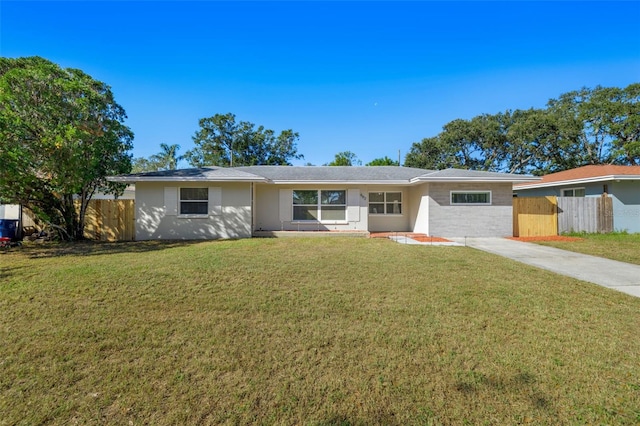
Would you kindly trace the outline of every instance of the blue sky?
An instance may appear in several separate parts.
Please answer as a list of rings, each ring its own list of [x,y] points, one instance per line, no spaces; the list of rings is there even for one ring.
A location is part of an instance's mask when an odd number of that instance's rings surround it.
[[[544,106],[548,100],[568,91],[599,85],[623,87],[640,80],[640,2],[281,2],[165,2],[42,1],[0,1],[0,55],[7,57],[39,55],[65,67],[79,68],[110,85],[129,117],[126,123],[135,133],[133,156],[149,156],[159,151],[159,143],[180,144],[182,153],[194,146],[191,138],[198,128],[198,119],[232,111],[240,119],[276,130],[291,129],[300,133],[298,148],[305,158],[293,164],[330,162],[337,152],[351,150],[365,163],[377,157],[404,157],[412,143],[438,134],[448,121],[488,113]]]

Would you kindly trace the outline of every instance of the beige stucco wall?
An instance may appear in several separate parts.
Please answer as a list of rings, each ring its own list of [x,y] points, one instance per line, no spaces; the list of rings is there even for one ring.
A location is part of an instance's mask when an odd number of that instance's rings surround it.
[[[172,183],[138,182],[135,189],[136,211],[136,240],[165,239],[201,239],[244,238],[251,237],[251,183],[195,183],[191,182],[182,184]],[[167,215],[165,211],[165,190],[168,186],[177,188],[184,187],[216,187],[221,188],[221,209],[219,214],[202,217],[182,217],[178,215]]]
[[[410,213],[411,203],[408,187],[390,186],[355,185],[285,185],[255,184],[254,195],[255,199],[254,220],[254,229],[266,231],[287,230],[367,230],[373,232],[396,231],[410,231]],[[298,222],[291,220],[282,220],[281,209],[292,209],[292,202],[280,204],[281,190],[342,190],[357,189],[359,193],[357,208],[360,212],[356,221],[349,213],[348,207],[347,221],[343,223],[330,223],[326,224],[314,222]],[[368,202],[369,192],[402,192],[402,215],[368,215]],[[349,196],[347,200],[349,204]]]
[[[409,193],[409,187],[393,186],[367,186],[362,189],[367,198],[367,214],[368,212],[368,202],[369,192],[402,192],[402,214],[398,215],[369,215],[369,231],[374,232],[406,232],[411,231],[410,222],[412,203]]]
[[[414,186],[409,188],[409,198],[410,202],[409,219],[409,227],[413,232],[422,233],[429,235],[429,183],[425,183],[420,185]]]
[[[512,192],[510,183],[428,183],[412,186],[340,185],[280,185],[256,183],[199,183],[171,184],[172,187],[207,187],[220,188],[220,212],[202,217],[184,217],[165,213],[165,183],[138,182],[136,186],[136,240],[161,239],[206,239],[251,237],[253,231],[304,230],[367,230],[373,232],[397,231],[402,232],[410,231],[445,237],[480,236],[504,237],[512,235]],[[345,222],[333,223],[296,222],[291,219],[283,220],[292,210],[291,191],[295,189],[326,190],[347,190],[347,218]],[[388,192],[402,192],[402,215],[368,215],[369,192]],[[492,204],[488,206],[450,206],[450,190],[490,190],[492,194]]]
[[[366,199],[367,194],[360,185],[284,185],[262,184],[256,183],[254,187],[254,230],[263,231],[300,230],[367,230],[368,223],[367,216],[367,209],[368,205]],[[324,223],[283,220],[281,209],[287,209],[292,210],[292,201],[285,203],[281,206],[280,198],[282,190],[295,190],[340,190],[359,189],[359,194],[355,208],[359,210],[358,218],[349,212],[350,208],[348,204],[346,221],[342,223]],[[347,194],[347,202],[349,205],[349,198]]]
[[[512,183],[429,183],[429,233],[434,236],[451,237],[507,237],[513,235],[512,212],[513,208]],[[492,191],[492,205],[450,205],[450,194],[451,190],[462,191]]]

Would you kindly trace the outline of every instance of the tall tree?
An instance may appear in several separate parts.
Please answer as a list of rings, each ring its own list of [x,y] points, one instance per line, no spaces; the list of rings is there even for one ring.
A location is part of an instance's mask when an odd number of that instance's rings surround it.
[[[182,156],[178,156],[177,152],[181,147],[177,144],[169,145],[161,142],[160,146],[161,150],[160,152],[149,157],[137,157],[132,160],[132,173],[150,172],[164,170],[177,170],[178,162],[185,158]]]
[[[557,117],[563,125],[562,130],[570,135],[572,139],[572,150],[571,155],[575,158],[574,162],[579,165],[592,164],[640,164],[640,83],[634,83],[623,89],[619,88],[605,88],[598,86],[594,89],[585,88],[563,94],[557,99],[550,100],[548,104],[549,111]]]
[[[136,173],[151,172],[160,170],[160,165],[151,159],[151,157],[137,157],[132,159],[132,166],[131,173]]]
[[[178,162],[183,159],[183,156],[178,156],[177,153],[180,148],[178,144],[169,145],[165,143],[160,144],[161,151],[157,154],[151,156],[151,160],[159,165],[159,170],[173,170],[177,169]]]
[[[507,131],[507,144],[505,148],[507,155],[507,164],[504,170],[510,173],[526,173],[540,175],[573,168],[579,165],[575,161],[574,147],[572,134],[579,130],[575,126],[572,132],[569,127],[565,127],[558,118],[547,110],[535,109],[528,110],[516,110],[511,113],[512,121]]]
[[[495,114],[484,114],[469,120],[456,119],[446,124],[439,135],[413,144],[405,160],[405,166],[429,168],[453,167],[480,170],[541,174],[560,171],[590,164],[640,164],[640,84],[635,83],[625,88],[607,88],[583,89],[563,94],[557,99],[550,100],[546,109],[518,110]]]
[[[234,113],[218,114],[208,118],[204,118],[199,121],[200,128],[193,137],[195,148],[186,152],[184,157],[193,167],[199,167],[215,165],[220,166],[272,165],[290,165],[290,159],[302,159],[303,155],[297,153],[297,142],[299,134],[290,130],[284,130],[277,137],[274,131],[245,121],[236,122]]]
[[[397,160],[393,160],[386,156],[384,157],[375,159],[364,165],[367,166],[399,166],[399,162]]]
[[[37,57],[14,59],[0,57],[0,197],[14,203],[19,203],[29,208],[41,219],[55,227],[64,239],[83,239],[84,219],[88,203],[96,190],[117,194],[123,190],[123,186],[107,182],[106,176],[130,172],[133,132],[123,124],[126,117],[124,109],[116,103],[109,86],[76,69],[64,69],[45,59]]]
[[[442,141],[439,135],[435,137],[425,138],[420,142],[413,143],[409,151],[405,157],[404,166],[420,168],[431,170],[437,170],[461,166],[457,163],[455,147]]]
[[[324,165],[331,166],[349,166],[360,165],[363,163],[357,158],[356,154],[350,151],[344,151],[336,154],[334,160]]]

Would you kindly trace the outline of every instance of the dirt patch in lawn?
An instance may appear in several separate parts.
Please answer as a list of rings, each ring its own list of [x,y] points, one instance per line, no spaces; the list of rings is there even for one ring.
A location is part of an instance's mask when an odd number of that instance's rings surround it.
[[[516,241],[529,242],[554,241],[569,242],[576,241],[580,241],[584,238],[564,236],[560,236],[556,235],[557,236],[543,236],[521,237],[510,237],[508,238]]]
[[[443,238],[439,237],[423,236],[410,236],[411,239],[421,242],[451,242],[450,240]]]

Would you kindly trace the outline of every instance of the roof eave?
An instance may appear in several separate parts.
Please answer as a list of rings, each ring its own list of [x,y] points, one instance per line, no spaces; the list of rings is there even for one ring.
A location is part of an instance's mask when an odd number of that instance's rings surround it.
[[[405,185],[405,186],[411,183],[407,180],[274,180],[276,179],[270,181],[270,183],[281,185],[298,185],[302,184],[309,185]]]
[[[605,176],[601,176],[557,181],[552,182],[528,184],[524,185],[514,186],[514,190],[522,190],[542,188],[558,186],[572,185],[592,183],[616,180],[640,180],[640,175],[609,175]]]
[[[111,182],[124,183],[149,182],[227,182],[268,182],[268,179],[264,178],[258,178],[248,177],[244,178],[234,177],[221,178],[195,177],[144,177],[122,176],[113,176],[106,179]]]
[[[435,182],[469,182],[492,183],[496,183],[501,182],[506,183],[539,181],[541,178],[535,177],[521,177],[515,178],[510,176],[506,177],[440,177],[442,178],[434,177],[430,177],[419,177],[411,179],[410,183]]]

